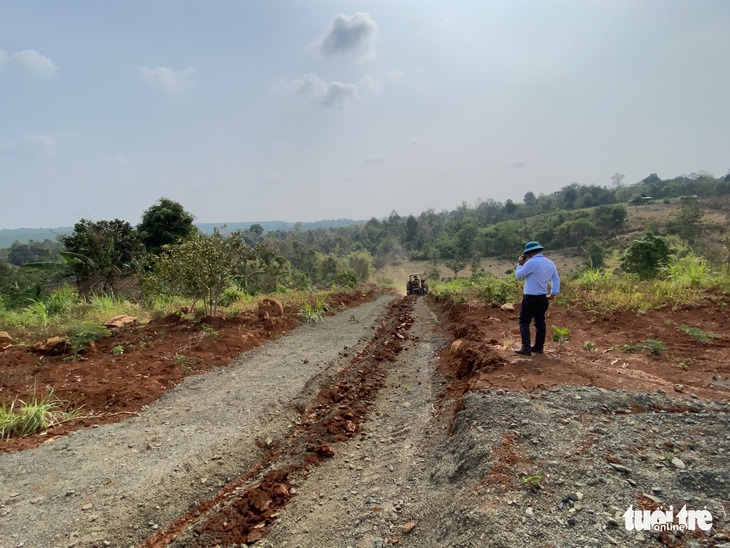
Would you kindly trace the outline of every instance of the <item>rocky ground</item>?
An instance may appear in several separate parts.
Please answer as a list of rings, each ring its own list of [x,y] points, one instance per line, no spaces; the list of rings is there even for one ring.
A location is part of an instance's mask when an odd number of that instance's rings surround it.
[[[550,346],[546,355],[517,360],[510,350],[516,339],[515,313],[473,302],[446,310],[428,299],[382,297],[311,326],[300,327],[217,370],[188,379],[127,421],[88,428],[33,449],[0,454],[0,547],[91,546],[389,546],[729,546],[730,466],[728,319],[713,308],[594,318],[572,318],[573,311],[553,307],[549,322],[571,326],[572,342]],[[626,530],[626,510],[670,509],[677,515],[681,509],[712,515],[710,530]],[[650,337],[663,338],[669,348],[663,356],[617,350]],[[691,324],[722,335],[706,343],[691,341],[675,326]]]

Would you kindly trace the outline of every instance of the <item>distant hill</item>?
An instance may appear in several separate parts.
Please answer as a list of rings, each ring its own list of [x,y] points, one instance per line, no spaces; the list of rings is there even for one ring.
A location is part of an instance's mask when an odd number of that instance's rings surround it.
[[[258,224],[263,227],[265,231],[282,230],[292,230],[298,225],[304,231],[319,228],[337,228],[357,224],[363,224],[367,221],[359,221],[348,219],[337,219],[298,223],[283,221],[236,222],[226,223],[194,223],[205,234],[212,234],[214,227],[221,228],[222,234],[250,228],[253,224]],[[14,242],[27,243],[31,240],[42,242],[47,239],[56,241],[58,235],[69,234],[73,232],[73,227],[58,227],[56,228],[34,228],[0,229],[0,249],[9,248]]]
[[[8,229],[0,229],[0,249],[9,248],[14,242],[27,243],[32,240],[41,242],[47,240],[57,241],[57,235],[69,234],[73,232],[73,227],[59,227],[55,228],[30,228]]]
[[[338,228],[358,224],[363,224],[368,221],[358,221],[350,219],[337,219],[333,220],[326,220],[311,222],[304,222],[298,223],[283,221],[236,222],[234,223],[195,223],[198,228],[205,234],[210,234],[216,226],[220,228],[222,233],[230,233],[239,230],[245,230],[256,224],[260,225],[266,232],[278,230],[291,230],[298,226],[303,231],[321,228],[325,229],[332,228]]]

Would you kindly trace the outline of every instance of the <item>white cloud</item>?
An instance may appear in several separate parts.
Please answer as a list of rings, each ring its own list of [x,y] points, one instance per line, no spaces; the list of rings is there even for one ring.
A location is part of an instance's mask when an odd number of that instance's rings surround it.
[[[360,83],[360,90],[373,93],[379,93],[383,91],[383,83],[379,80],[375,78],[368,74],[362,76]]]
[[[194,71],[192,67],[187,67],[183,70],[177,71],[167,67],[158,67],[153,69],[144,66],[141,70],[141,79],[153,87],[167,93],[173,94],[185,88],[190,85]]]
[[[319,44],[320,50],[327,55],[333,55],[343,53],[361,48],[365,45],[371,45],[377,32],[377,23],[366,13],[357,12],[352,17],[341,13],[335,17],[332,21],[326,35],[321,40]]]
[[[0,154],[9,157],[49,157],[54,156],[59,145],[53,138],[42,135],[32,134],[10,142],[0,143]]]
[[[31,49],[21,51],[14,53],[8,53],[5,49],[0,49],[0,66],[7,64],[14,64],[26,71],[41,77],[50,78],[54,78],[59,69],[57,65],[49,58]]]
[[[510,166],[509,167],[513,169],[522,169],[526,167],[527,162],[523,160],[521,160],[510,164]]]
[[[349,101],[358,98],[358,87],[353,84],[341,82],[326,82],[317,75],[312,73],[308,73],[301,78],[295,81],[293,85],[295,93],[303,96],[307,99],[317,103],[323,108],[338,107],[342,107]]]
[[[377,157],[367,157],[365,160],[365,164],[370,165],[376,165],[384,163],[386,159],[384,156],[379,156]]]

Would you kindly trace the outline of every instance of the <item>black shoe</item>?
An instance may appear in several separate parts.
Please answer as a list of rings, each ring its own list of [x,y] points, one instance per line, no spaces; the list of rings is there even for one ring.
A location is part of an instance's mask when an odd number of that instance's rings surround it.
[[[531,352],[534,353],[539,354],[543,354],[543,349],[541,346],[540,348],[536,347],[532,346],[534,347],[531,347]]]
[[[530,347],[522,347],[522,348],[514,350],[515,353],[519,355],[527,356],[531,356],[531,351]]]

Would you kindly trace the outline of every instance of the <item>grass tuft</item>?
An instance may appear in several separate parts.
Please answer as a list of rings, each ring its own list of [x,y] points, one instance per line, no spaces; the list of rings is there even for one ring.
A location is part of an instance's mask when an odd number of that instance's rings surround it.
[[[39,400],[34,396],[32,401],[28,403],[17,399],[8,406],[4,404],[0,407],[0,438],[5,439],[12,437],[24,437],[46,429],[58,423],[78,416],[80,409],[64,410],[61,402],[51,392]]]

